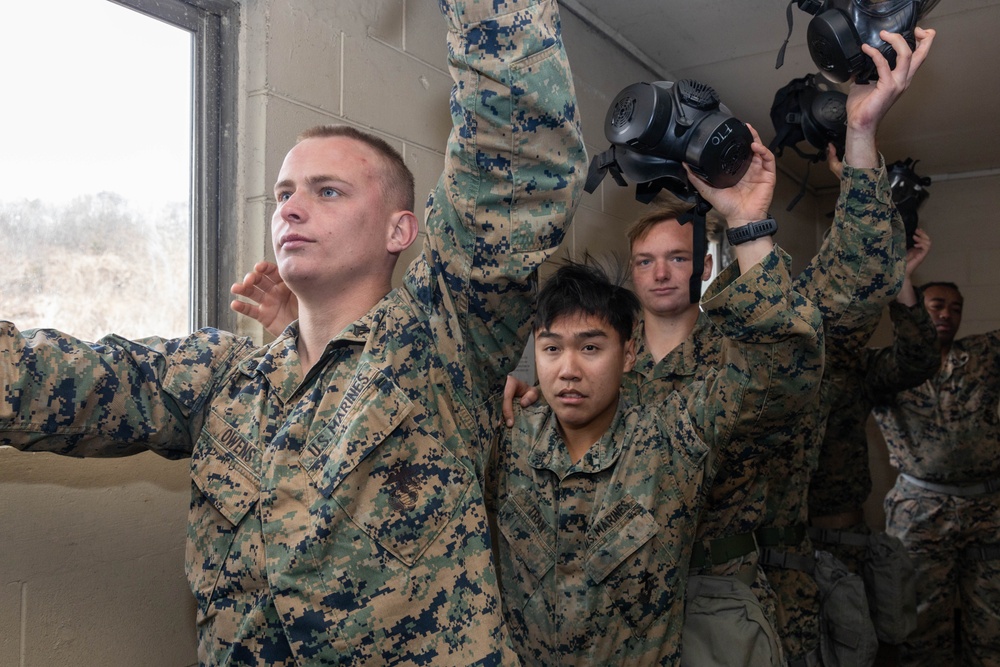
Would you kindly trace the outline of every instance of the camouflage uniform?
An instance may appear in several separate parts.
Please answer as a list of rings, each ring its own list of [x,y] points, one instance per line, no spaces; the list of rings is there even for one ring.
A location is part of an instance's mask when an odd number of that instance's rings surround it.
[[[805,409],[796,416],[758,425],[758,436],[733,443],[729,448],[738,454],[730,460],[725,454],[699,521],[697,542],[710,559],[703,571],[719,575],[752,575],[757,559],[757,530],[768,523],[772,529],[765,535],[783,552],[791,541],[797,553],[811,557],[811,548],[805,535],[806,489],[818,450],[819,428],[825,414],[819,400],[812,409]],[[817,305],[822,315],[829,348],[831,336],[837,346],[880,316],[882,307],[895,294],[902,280],[903,227],[893,210],[884,164],[877,169],[857,169],[844,165],[844,181],[831,233],[817,257],[794,282],[792,287]],[[635,403],[661,404],[671,391],[701,379],[718,365],[721,335],[703,316],[690,337],[656,364],[640,340],[636,365],[624,383]],[[811,651],[817,646],[819,594],[814,581],[804,572],[772,566],[767,568],[767,581],[758,573],[753,586],[766,610],[780,604],[777,623],[788,657],[793,659]],[[755,450],[767,458],[743,455],[739,448]],[[771,588],[782,593],[778,603]]]
[[[445,171],[428,205],[428,236],[421,256],[409,267],[403,288],[394,290],[328,344],[320,360],[308,373],[299,365],[296,324],[270,345],[256,350],[248,340],[208,329],[180,339],[131,341],[112,336],[93,346],[53,331],[19,333],[11,324],[0,325],[0,379],[5,388],[0,410],[0,445],[79,456],[119,456],[149,449],[171,458],[191,456],[192,491],[186,569],[198,605],[199,661],[207,665],[367,664],[428,665],[517,664],[502,618],[480,481],[498,412],[489,400],[514,365],[528,335],[536,268],[558,248],[579,195],[585,159],[570,71],[561,42],[557,4],[550,0],[508,0],[496,16],[493,1],[440,3],[449,21],[449,61],[456,84],[452,98],[454,128],[449,140]]]
[[[862,508],[872,489],[866,429],[868,415],[880,399],[919,384],[935,373],[938,367],[937,340],[935,329],[928,313],[921,302],[910,308],[894,300],[888,307],[894,333],[893,346],[875,350],[859,347],[830,350],[827,357],[826,373],[829,384],[829,413],[819,454],[819,463],[809,482],[809,519],[824,526],[824,530],[810,530],[815,546],[831,552],[855,572],[860,572],[860,562],[865,556],[866,545],[853,544],[846,534],[866,535],[869,531],[863,517]]]
[[[694,526],[704,497],[703,485],[715,469],[713,452],[734,437],[752,430],[758,420],[776,418],[814,400],[821,374],[822,343],[818,310],[788,289],[787,255],[776,250],[738,279],[735,265],[721,275],[706,296],[705,308],[726,338],[721,365],[707,379],[670,396],[654,410],[630,406],[623,396],[610,430],[574,465],[559,432],[554,413],[543,403],[516,411],[515,427],[504,434],[495,452],[496,482],[487,488],[487,506],[497,514],[501,592],[514,645],[526,665],[673,665],[679,662],[684,588]]]
[[[918,627],[901,649],[901,665],[1000,665],[1000,415],[1000,330],[986,334],[970,336],[954,342],[937,375],[916,388],[899,393],[884,406],[876,407],[875,414],[889,447],[891,463],[902,473],[886,498],[887,531],[903,540],[917,568]],[[953,612],[956,596],[962,611],[961,643],[958,661],[954,663]],[[944,486],[926,489],[927,483]]]
[[[876,169],[856,169],[845,165],[833,227],[821,250],[794,282],[794,288],[818,305],[823,315],[827,359],[836,359],[847,354],[859,354],[880,320],[884,307],[894,298],[901,285],[905,268],[905,242],[903,225],[892,203],[884,162]],[[819,641],[819,590],[811,575],[813,548],[807,533],[809,480],[816,467],[834,385],[825,374],[818,402],[792,420],[785,432],[777,432],[770,438],[776,454],[769,459],[767,509],[763,527],[756,532],[763,551],[761,560],[769,582],[777,593],[779,629],[790,665],[812,664]]]

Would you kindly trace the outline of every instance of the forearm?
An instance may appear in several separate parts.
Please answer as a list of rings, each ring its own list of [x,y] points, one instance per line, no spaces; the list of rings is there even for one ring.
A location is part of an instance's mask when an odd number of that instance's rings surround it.
[[[429,247],[424,258],[441,277],[432,280],[446,291],[441,302],[455,312],[466,335],[470,366],[482,371],[484,383],[497,384],[513,368],[528,333],[536,269],[560,246],[582,190],[586,161],[571,74],[561,38],[557,3],[517,0],[504,4],[505,13],[493,17],[493,2],[444,3],[449,23],[449,63],[455,82],[452,97],[453,128],[448,143],[445,169],[428,218]]]
[[[698,421],[709,444],[725,444],[728,440],[750,436],[800,409],[815,399],[823,369],[823,335],[819,311],[807,300],[790,290],[787,254],[777,249],[734,281],[732,266],[707,290],[704,310],[726,338],[725,357],[706,404],[711,412]]]
[[[858,332],[869,333],[876,326],[885,305],[897,294],[903,279],[905,246],[902,223],[891,200],[891,191],[883,164],[874,170],[863,170],[845,166],[832,229],[816,257],[794,282],[794,289],[810,300],[821,310],[827,335],[827,346],[850,345]]]
[[[111,336],[94,345],[46,329],[22,334],[11,324],[0,325],[0,380],[4,387],[5,400],[0,405],[0,443],[29,451],[48,451],[71,456],[126,456],[150,449],[170,459],[190,455],[194,427],[190,408],[201,401],[203,387],[199,387],[203,370],[194,363],[169,369],[160,349]],[[195,351],[192,361],[201,354]]]
[[[936,331],[929,315],[922,304],[907,306],[900,303],[892,303],[889,310],[893,325],[894,342],[890,347],[866,351],[870,358],[865,379],[867,391],[877,400],[918,385],[930,378],[938,371],[940,360]]]

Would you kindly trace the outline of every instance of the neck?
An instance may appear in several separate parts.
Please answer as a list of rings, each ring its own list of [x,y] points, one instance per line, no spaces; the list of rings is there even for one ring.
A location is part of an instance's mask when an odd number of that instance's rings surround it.
[[[943,365],[947,359],[949,353],[952,345],[953,340],[946,343],[942,342],[939,347],[940,348],[941,364]]]
[[[693,306],[679,313],[663,316],[657,315],[648,311],[643,311],[645,344],[657,363],[674,349],[689,338],[695,327],[700,312],[697,306]]]
[[[560,434],[567,447],[568,453],[573,464],[577,463],[593,445],[599,441],[609,430],[617,413],[618,403],[617,400],[606,412],[584,425],[574,427],[557,421]]]
[[[334,289],[322,299],[310,299],[306,296],[299,296],[299,330],[298,351],[301,363],[306,373],[319,360],[328,342],[342,332],[348,325],[362,317],[390,291],[389,285],[374,286],[364,290],[353,289],[350,293],[338,293]]]
[[[581,428],[580,429],[568,428],[560,423],[559,428],[561,436],[567,447],[568,453],[573,464],[577,463],[594,444],[598,442],[610,425],[610,423],[601,429]]]

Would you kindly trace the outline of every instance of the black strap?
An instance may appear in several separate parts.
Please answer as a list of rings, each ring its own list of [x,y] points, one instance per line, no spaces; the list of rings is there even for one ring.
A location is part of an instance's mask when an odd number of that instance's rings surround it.
[[[791,36],[793,28],[793,17],[792,6],[795,4],[796,0],[791,0],[786,9],[786,15],[788,27],[788,32],[785,39],[780,48],[777,57],[775,68],[778,69],[783,65],[784,56],[786,48]]]
[[[692,266],[692,274],[689,280],[690,302],[696,303],[700,302],[702,277],[704,270],[704,259],[708,249],[706,223],[706,216],[713,206],[703,198],[700,193],[696,193],[694,206],[688,211],[677,218],[680,224],[692,223],[694,234]]]
[[[753,533],[743,533],[696,543],[693,547],[690,564],[692,570],[725,563],[729,561],[757,551],[758,546]]]
[[[815,559],[810,556],[806,556],[770,548],[761,549],[759,561],[760,565],[783,569],[796,570],[805,572],[811,576],[815,570]]]
[[[789,526],[766,526],[758,528],[755,532],[758,543],[761,547],[798,546],[805,538],[807,532],[807,528],[803,523]]]
[[[838,544],[859,547],[868,547],[870,540],[870,536],[868,535],[840,530],[811,527],[808,530],[808,534],[814,542],[820,542],[828,544]]]
[[[964,558],[973,561],[987,561],[1000,560],[1000,544],[989,544],[985,545],[972,545],[968,546],[963,550],[962,554]]]

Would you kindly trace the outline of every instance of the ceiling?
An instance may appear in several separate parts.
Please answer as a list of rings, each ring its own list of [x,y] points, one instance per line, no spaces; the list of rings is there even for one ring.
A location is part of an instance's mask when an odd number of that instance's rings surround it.
[[[793,79],[817,71],[805,43],[806,27],[812,16],[792,5],[794,27],[781,69],[775,69],[776,55],[787,33],[786,9],[789,0],[560,0],[562,5],[627,50],[661,80],[694,79],[713,87],[734,116],[755,126],[766,143],[775,136],[769,113],[775,92]],[[942,0],[921,22],[921,27],[937,30],[930,54],[908,90],[890,111],[880,127],[879,147],[887,162],[912,158],[919,161],[916,172],[937,181],[1000,172],[1000,0]],[[822,164],[810,170],[810,188],[815,192],[833,191],[838,183]],[[799,180],[808,164],[787,148],[778,162],[778,169]],[[811,151],[805,142],[799,147]]]

